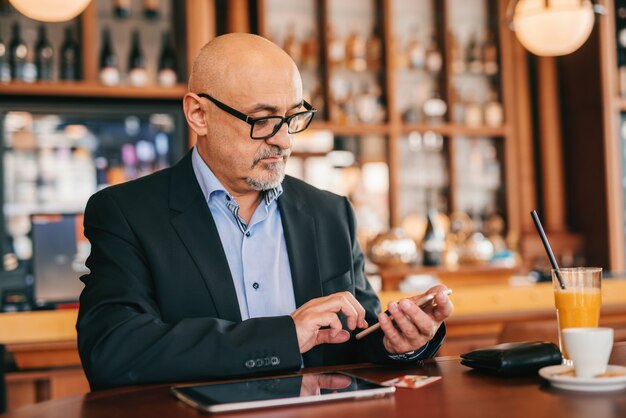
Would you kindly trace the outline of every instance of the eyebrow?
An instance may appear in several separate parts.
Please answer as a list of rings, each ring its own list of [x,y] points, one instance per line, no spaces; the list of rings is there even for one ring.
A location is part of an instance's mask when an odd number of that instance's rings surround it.
[[[273,114],[277,113],[279,109],[275,106],[261,103],[252,108],[248,113],[249,114],[253,114],[262,111],[267,111]],[[296,109],[303,106],[304,101],[303,100],[294,104],[288,109],[286,110],[291,110]]]

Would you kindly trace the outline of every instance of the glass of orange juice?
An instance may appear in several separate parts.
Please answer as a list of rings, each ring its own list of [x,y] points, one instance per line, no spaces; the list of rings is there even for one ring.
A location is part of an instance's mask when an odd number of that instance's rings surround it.
[[[559,270],[564,287],[564,289],[558,279],[556,270],[552,270],[552,278],[559,331],[559,345],[565,361],[569,360],[563,345],[562,330],[566,328],[598,327],[601,307],[601,286],[602,268],[592,267],[560,268]]]

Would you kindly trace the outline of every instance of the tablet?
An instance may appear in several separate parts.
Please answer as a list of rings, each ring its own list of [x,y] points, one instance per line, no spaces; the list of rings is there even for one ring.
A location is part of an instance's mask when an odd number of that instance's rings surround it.
[[[303,404],[353,398],[359,398],[382,397],[395,392],[395,387],[387,387],[342,373],[320,373],[291,376],[189,386],[176,386],[171,388],[172,393],[180,400],[204,412],[216,413],[279,406]]]

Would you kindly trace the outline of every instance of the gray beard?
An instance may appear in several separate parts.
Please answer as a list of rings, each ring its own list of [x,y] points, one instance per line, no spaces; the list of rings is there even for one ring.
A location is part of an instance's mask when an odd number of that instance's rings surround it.
[[[271,172],[271,178],[252,178],[250,177],[245,180],[248,185],[253,189],[257,191],[264,191],[272,189],[277,187],[281,184],[284,179],[285,175],[284,166],[284,162],[278,162],[278,163],[267,164],[267,170]]]

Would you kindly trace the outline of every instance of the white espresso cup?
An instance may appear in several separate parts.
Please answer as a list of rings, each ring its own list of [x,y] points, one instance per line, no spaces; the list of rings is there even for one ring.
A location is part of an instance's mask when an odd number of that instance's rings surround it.
[[[591,378],[606,372],[607,367],[613,344],[613,328],[600,327],[598,328],[567,328],[563,329],[563,342],[570,359],[573,361],[576,377],[585,378]]]

